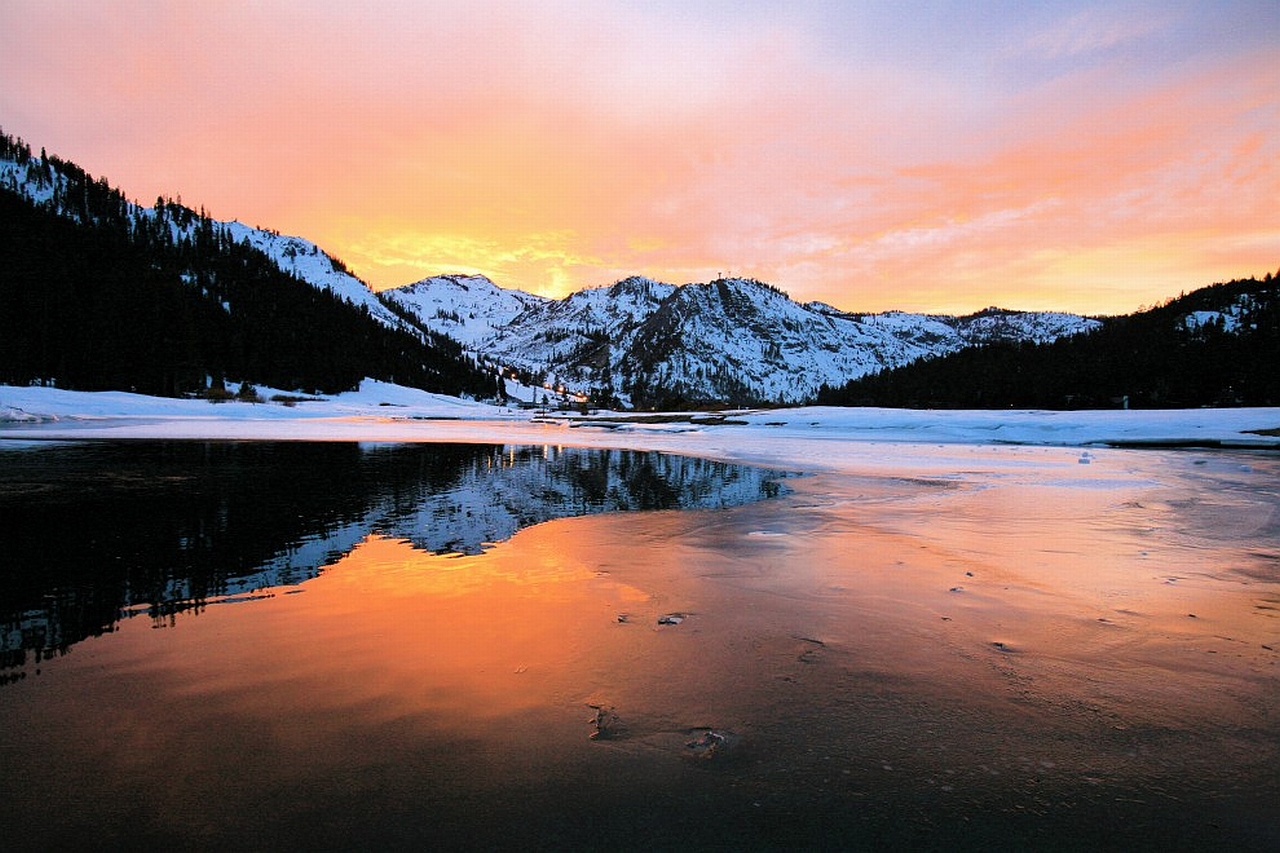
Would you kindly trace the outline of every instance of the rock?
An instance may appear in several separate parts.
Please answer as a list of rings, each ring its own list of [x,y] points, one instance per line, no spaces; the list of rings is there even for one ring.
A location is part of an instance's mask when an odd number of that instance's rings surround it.
[[[660,616],[657,621],[659,625],[677,625],[683,622],[687,617],[687,615],[682,613],[671,613]]]
[[[595,713],[589,720],[593,727],[593,731],[589,737],[593,740],[604,740],[615,739],[625,736],[626,730],[626,725],[611,707],[590,705],[595,709]]]
[[[689,755],[698,760],[722,762],[740,752],[742,741],[741,737],[731,732],[725,730],[703,729],[696,729],[689,732],[696,736],[686,743],[686,748],[690,750]]]

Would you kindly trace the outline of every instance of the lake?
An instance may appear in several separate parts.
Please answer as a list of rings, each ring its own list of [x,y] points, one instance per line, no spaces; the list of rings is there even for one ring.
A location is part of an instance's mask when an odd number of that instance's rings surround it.
[[[1261,453],[986,447],[868,446],[866,465],[761,467],[644,451],[491,444],[138,441],[0,445],[0,500],[6,553],[0,579],[0,797],[6,849],[848,849],[852,848],[1277,849],[1280,837],[1280,456]]]

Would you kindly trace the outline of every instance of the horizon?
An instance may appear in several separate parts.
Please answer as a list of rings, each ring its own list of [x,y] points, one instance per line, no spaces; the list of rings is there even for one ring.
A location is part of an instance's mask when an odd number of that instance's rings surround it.
[[[496,281],[486,272],[457,270],[431,273],[413,281],[376,288],[358,274],[358,270],[347,270],[349,274],[375,293],[416,286],[432,279],[465,278],[481,277],[501,290],[522,292],[537,297],[558,300],[583,291],[605,289],[631,279],[640,279],[671,287],[712,284],[720,280],[756,282],[779,291],[791,301],[804,305],[821,303],[847,314],[910,313],[914,314],[965,317],[992,311],[1008,311],[1016,313],[1056,312],[1060,309],[1027,309],[1014,306],[991,304],[978,308],[947,312],[924,309],[914,310],[892,307],[879,308],[874,311],[832,304],[820,299],[801,301],[783,287],[767,281],[729,271],[718,271],[715,276],[701,281],[672,282],[634,271],[603,283],[587,282],[563,294],[547,295]],[[110,182],[110,176],[96,174],[71,158],[56,152],[43,151],[50,156],[74,164],[95,180],[105,180],[131,204],[147,207],[141,200],[128,194],[125,189]],[[1074,313],[1093,318],[1139,313],[1178,298],[1171,294],[1148,304],[1144,303],[1127,312],[1085,314],[1063,311],[1059,313]],[[227,220],[214,220],[225,224],[236,223],[264,232],[274,232],[286,238],[312,241],[304,234],[285,234],[266,225],[252,224],[234,218]],[[1273,274],[1268,271],[1261,275],[1244,274],[1195,286],[1192,290],[1252,277],[1260,280]],[[180,204],[194,212],[203,209],[202,205],[190,206],[179,196],[175,198],[164,197],[166,201]],[[0,126],[0,132],[12,136],[16,142],[32,147],[30,142]],[[333,256],[323,245],[315,244],[319,250]],[[33,156],[41,156],[33,151]]]
[[[222,221],[237,220],[314,241],[378,291],[442,274],[483,274],[501,286],[555,298],[637,275],[665,282],[706,282],[725,275],[768,282],[799,302],[821,301],[849,311],[969,314],[990,306],[1096,315],[1126,314],[1216,282],[1265,275],[1280,263],[1280,6],[1267,2],[1188,4],[1058,2],[1032,8],[994,3],[931,5],[927,12],[894,4],[803,3],[782,9],[732,3],[687,10],[678,4],[556,3],[524,8],[488,3],[401,4],[231,3],[209,7],[144,3],[65,4],[17,0],[0,8],[0,115],[5,131],[108,179],[130,198],[178,197]]]
[[[496,281],[487,272],[457,270],[429,273],[413,281],[376,288],[361,276],[358,270],[347,269],[347,273],[375,293],[412,287],[434,279],[483,278],[500,290],[520,292],[539,298],[560,300],[584,291],[607,289],[628,280],[639,279],[670,287],[713,284],[721,280],[755,282],[778,291],[796,304],[807,305],[817,302],[847,314],[873,314],[896,313],[964,317],[995,311],[1022,313],[1050,312],[1075,313],[1088,318],[1099,318],[1139,313],[1174,300],[1178,296],[1171,294],[1124,312],[1087,314],[1050,309],[1026,309],[1015,306],[991,304],[978,308],[947,312],[924,309],[917,310],[889,307],[868,310],[832,304],[821,299],[801,301],[784,287],[762,279],[729,271],[718,271],[706,280],[675,282],[656,278],[643,272],[632,271],[605,282],[586,282],[563,294],[548,295]],[[92,180],[104,180],[129,203],[145,208],[149,206],[111,181],[110,176],[97,174],[72,158],[44,149],[43,153],[81,168]],[[224,225],[234,223],[266,233],[275,233],[286,239],[298,239],[311,242],[321,251],[334,258],[333,254],[304,234],[286,234],[268,225],[251,224],[235,218],[222,220],[214,219]],[[1270,270],[1260,275],[1249,273],[1194,286],[1192,290],[1250,278],[1261,280],[1273,275]],[[163,198],[166,202],[179,204],[195,213],[204,210],[206,215],[212,215],[197,202],[193,206],[179,196]],[[5,134],[32,150],[32,156],[41,157],[30,141],[0,126],[0,134]]]

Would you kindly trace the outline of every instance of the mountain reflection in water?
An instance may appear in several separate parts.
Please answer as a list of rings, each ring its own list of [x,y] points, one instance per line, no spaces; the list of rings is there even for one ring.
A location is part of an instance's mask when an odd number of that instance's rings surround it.
[[[63,652],[84,638],[110,631],[121,617],[143,613],[162,621],[210,602],[270,588],[293,586],[314,577],[374,533],[435,554],[474,554],[524,528],[547,520],[602,512],[734,506],[778,494],[781,473],[700,459],[638,451],[468,444],[369,444],[289,442],[146,442],[75,443],[0,450],[0,513],[6,520],[5,555],[0,577],[0,685],[24,676],[28,664]]]
[[[1280,850],[1280,492],[1280,457],[1270,454],[926,445],[857,447],[861,461],[787,481],[787,495],[722,511],[613,513],[539,523],[478,554],[458,553],[540,517],[534,506],[554,505],[559,514],[625,506],[710,505],[771,493],[769,473],[662,456],[493,447],[153,444],[0,451],[7,551],[2,566],[14,679],[0,690],[0,822],[4,851],[64,849],[375,850]],[[94,631],[110,631],[43,665],[37,658]]]

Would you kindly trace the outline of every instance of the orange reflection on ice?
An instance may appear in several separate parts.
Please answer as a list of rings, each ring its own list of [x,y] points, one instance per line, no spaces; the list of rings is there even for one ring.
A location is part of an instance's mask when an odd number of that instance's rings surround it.
[[[717,833],[738,815],[811,814],[849,820],[935,831],[1037,810],[1035,845],[1105,818],[1096,848],[1136,826],[1129,846],[1145,846],[1154,827],[1174,849],[1189,830],[1200,848],[1229,835],[1206,821],[1228,811],[1270,822],[1276,799],[1278,578],[1274,491],[1280,465],[1272,456],[917,445],[895,449],[886,473],[875,460],[790,481],[791,495],[726,510],[602,514],[535,524],[476,557],[433,556],[395,539],[372,534],[315,579],[179,618],[175,630],[151,631],[145,619],[125,620],[113,634],[80,644],[44,676],[0,690],[0,755],[19,772],[5,802],[53,827],[65,822],[65,791],[93,790],[80,806],[82,826],[136,829],[134,802],[148,805],[154,833],[200,846],[254,846],[265,834],[369,847],[372,833],[404,828],[415,841],[386,847],[499,847],[534,818],[552,828],[538,843],[586,822],[584,847],[599,824],[633,833],[637,814],[657,826],[676,814],[685,831]],[[725,764],[705,762],[690,750],[715,728],[744,750]],[[592,740],[591,705],[617,716],[624,734]],[[1082,803],[1086,811],[1046,809],[1047,802]]]
[[[645,594],[599,576],[593,569],[564,554],[557,539],[558,525],[543,525],[523,532],[519,552],[500,546],[480,556],[442,556],[427,554],[405,542],[373,535],[301,591],[295,607],[272,608],[272,642],[292,664],[284,678],[310,692],[322,681],[334,686],[317,693],[340,705],[358,705],[377,716],[398,716],[425,711],[467,723],[548,704],[551,694],[565,694],[562,672],[583,650],[585,633],[616,621],[616,612]]]

